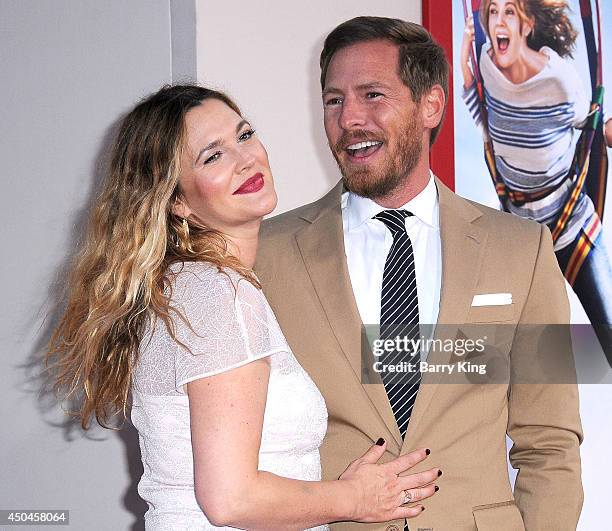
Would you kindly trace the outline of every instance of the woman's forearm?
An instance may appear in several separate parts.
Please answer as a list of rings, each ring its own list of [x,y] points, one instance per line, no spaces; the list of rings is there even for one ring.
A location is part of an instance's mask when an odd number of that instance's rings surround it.
[[[193,453],[195,497],[206,516],[214,525],[254,529],[302,529],[340,520],[379,522],[415,516],[423,509],[402,507],[406,490],[413,489],[417,500],[431,496],[435,492],[432,484],[437,478],[438,469],[401,476],[426,458],[429,451],[421,449],[399,456],[385,463],[378,463],[386,451],[386,443],[382,438],[348,465],[338,481],[303,481],[284,478],[258,469],[267,386],[260,384],[267,381],[269,367],[266,360],[257,360],[225,373],[196,380],[188,385]]]
[[[473,84],[475,79],[471,69],[468,63],[466,62],[462,64],[462,74],[464,82],[463,85],[464,89],[469,89]]]
[[[359,496],[350,482],[345,480],[325,481],[306,481],[289,479],[264,471],[259,471],[251,481],[245,482],[236,493],[219,493],[216,500],[198,500],[207,517],[214,525],[263,530],[268,529],[304,529],[335,521],[344,521],[354,519]]]
[[[474,39],[474,25],[473,18],[471,15],[466,22],[466,25],[463,36],[460,54],[460,59],[462,74],[464,82],[463,86],[466,91],[474,82],[474,75],[469,65],[471,49],[472,49],[472,43]]]
[[[238,474],[229,472],[230,477],[219,476],[216,481],[203,483],[196,480],[196,497],[206,516],[214,525],[254,529],[303,529],[337,521],[382,522],[415,517],[424,509],[422,505],[413,503],[434,495],[438,488],[433,484],[441,475],[440,469],[435,467],[425,471],[403,475],[408,470],[424,460],[430,451],[423,448],[400,456],[386,463],[378,463],[386,450],[384,440],[380,439],[364,455],[350,463],[337,481],[304,481],[285,478],[263,471],[245,471]],[[409,507],[405,506],[407,491],[413,504]]]
[[[604,129],[604,134],[607,146],[612,148],[612,118],[610,118],[605,122]]]

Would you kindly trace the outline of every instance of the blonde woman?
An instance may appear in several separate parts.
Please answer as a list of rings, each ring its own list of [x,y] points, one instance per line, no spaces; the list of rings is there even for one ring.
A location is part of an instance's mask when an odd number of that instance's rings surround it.
[[[320,481],[319,447],[326,431],[327,413],[323,397],[291,352],[252,270],[256,254],[260,221],[276,206],[276,195],[265,149],[237,107],[226,95],[196,85],[166,86],[137,105],[122,122],[103,191],[93,209],[87,239],[71,273],[69,304],[51,343],[47,359],[57,371],[57,388],[82,401],[78,414],[85,430],[93,417],[102,426],[109,427],[115,415],[126,415],[130,390],[133,397],[131,418],[139,433],[144,472],[138,491],[150,506],[145,516],[147,530],[210,529],[221,527],[292,529],[321,528],[333,521],[381,522],[421,514],[421,500],[433,495],[439,468],[405,476],[405,471],[426,458],[430,451],[421,449],[379,465],[386,444],[381,438],[365,455],[351,463],[337,481]]]

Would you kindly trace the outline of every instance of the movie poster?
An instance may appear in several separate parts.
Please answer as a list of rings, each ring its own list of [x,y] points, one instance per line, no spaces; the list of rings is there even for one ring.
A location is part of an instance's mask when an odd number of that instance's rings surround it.
[[[453,0],[453,58],[455,109],[455,137],[462,140],[455,144],[456,191],[461,195],[520,216],[546,223],[551,229],[560,266],[571,286],[573,321],[578,322],[611,322],[612,272],[609,259],[612,236],[606,228],[611,226],[609,209],[605,209],[606,185],[610,171],[607,166],[604,128],[601,123],[612,116],[605,106],[596,131],[589,130],[593,125],[592,101],[600,95],[610,74],[610,61],[605,52],[608,39],[603,32],[599,51],[598,26],[602,27],[612,10],[610,3],[600,6],[599,18],[594,3],[570,0],[567,9],[546,6],[565,3],[539,0],[483,2],[475,18],[472,11],[480,2]],[[588,61],[593,63],[594,90]],[[608,126],[609,140],[612,144],[612,121]],[[466,41],[472,42],[466,54]],[[593,39],[587,38],[592,28]]]
[[[593,323],[594,347],[588,364],[607,374],[612,364],[610,325],[612,321],[612,209],[610,186],[612,170],[606,159],[612,155],[612,99],[612,37],[599,29],[608,27],[612,17],[612,3],[580,0],[559,1],[547,0],[449,0],[452,5],[455,162],[455,191],[463,196],[522,217],[546,223],[551,230],[557,259],[567,281],[573,323]],[[581,385],[581,410],[585,434],[582,450],[585,503],[579,529],[596,529],[605,516],[606,502],[600,491],[607,476],[612,470],[602,445],[612,437],[612,430],[604,423],[612,407],[612,386],[600,385]]]

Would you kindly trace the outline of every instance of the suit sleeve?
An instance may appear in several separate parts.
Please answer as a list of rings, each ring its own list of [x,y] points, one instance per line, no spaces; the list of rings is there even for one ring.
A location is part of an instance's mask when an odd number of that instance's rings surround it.
[[[542,340],[543,325],[569,324],[569,307],[564,280],[553,251],[551,235],[547,227],[542,226],[535,265],[528,294],[519,322],[511,353],[512,373],[518,377],[512,379],[509,392],[508,434],[514,443],[510,453],[511,464],[518,472],[515,488],[515,500],[521,512],[527,530],[575,531],[582,507],[583,495],[579,446],[583,438],[579,413],[579,401],[574,369],[569,326],[547,327],[557,331],[554,349],[544,349],[550,343]],[[555,363],[553,375],[544,382],[539,376],[530,382],[527,376],[534,373],[534,363],[542,364],[542,358]],[[567,335],[559,342],[559,333]],[[549,350],[543,356],[542,350]]]

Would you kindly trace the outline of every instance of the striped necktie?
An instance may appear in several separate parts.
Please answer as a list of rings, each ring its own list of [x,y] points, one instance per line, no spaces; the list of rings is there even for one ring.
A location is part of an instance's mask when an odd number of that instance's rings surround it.
[[[393,235],[393,242],[384,265],[381,299],[380,332],[381,339],[394,339],[398,336],[416,340],[420,337],[417,287],[412,243],[405,229],[405,219],[413,214],[405,210],[384,210],[373,218],[383,222]],[[395,365],[404,362],[415,363],[417,368],[414,372],[382,372],[381,377],[403,440],[405,436],[421,380],[421,375],[418,366],[420,359],[419,353],[413,357],[402,349],[384,353],[383,363]]]

